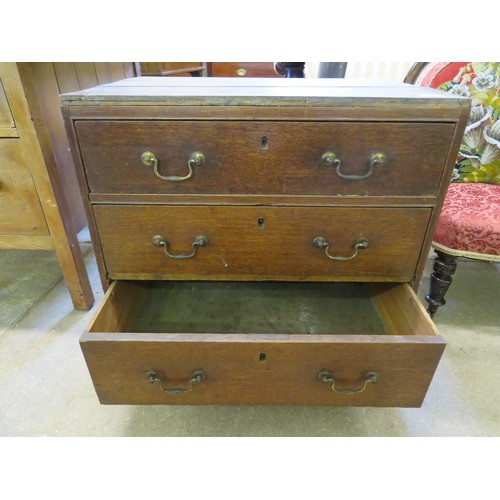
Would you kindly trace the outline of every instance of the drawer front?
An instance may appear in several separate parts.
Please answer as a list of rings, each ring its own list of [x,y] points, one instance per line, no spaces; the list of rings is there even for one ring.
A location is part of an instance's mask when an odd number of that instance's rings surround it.
[[[339,335],[231,334],[122,333],[134,330],[134,318],[142,300],[149,301],[150,297],[142,297],[144,285],[136,282],[114,282],[106,297],[104,303],[88,333],[81,338],[81,346],[100,401],[105,404],[293,404],[347,406],[421,406],[444,348],[444,340],[439,337],[421,305],[407,284],[398,285],[376,291],[381,317],[387,319],[388,311],[405,311],[391,314],[392,335],[356,335],[354,331]],[[333,323],[336,309],[334,304],[331,310]],[[99,333],[107,328],[109,332]]]
[[[369,341],[349,342],[336,341],[330,342],[277,342],[205,340],[189,342],[162,341],[158,340],[131,341],[102,341],[82,342],[82,348],[101,403],[106,404],[297,404],[324,406],[385,406],[416,407],[421,406],[444,347],[438,344],[413,342],[397,343]],[[368,382],[363,392],[348,394],[333,391],[331,383],[322,382],[318,377],[321,372],[326,372],[336,381],[335,390],[359,391],[364,387],[366,374],[377,373],[376,383]],[[162,390],[159,380],[151,384],[147,377],[155,373],[165,389],[193,390],[174,394]],[[190,381],[197,370],[207,375],[205,380],[191,385]]]
[[[108,275],[114,279],[138,278],[145,279],[192,279],[195,275],[203,279],[260,279],[327,280],[334,277],[348,277],[354,279],[409,281],[413,278],[420,253],[420,245],[427,227],[431,210],[424,208],[342,208],[221,206],[209,207],[96,205],[94,211]],[[194,244],[200,236],[206,238],[205,244]],[[178,259],[179,255],[192,257]]]
[[[2,138],[0,142],[0,214],[0,234],[21,234],[34,235],[49,234],[46,222],[23,150],[20,140],[13,138]]]
[[[165,193],[246,194],[396,195],[400,196],[435,195],[454,128],[452,124],[432,123],[280,122],[216,122],[170,121],[143,122],[79,121],[76,126],[90,191],[98,193],[161,194]],[[191,155],[198,152],[205,156],[202,160]],[[143,153],[153,153],[142,162]]]

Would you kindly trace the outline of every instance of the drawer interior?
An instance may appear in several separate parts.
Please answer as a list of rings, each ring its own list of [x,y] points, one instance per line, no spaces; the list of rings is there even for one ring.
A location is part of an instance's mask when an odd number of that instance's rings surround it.
[[[319,335],[436,335],[436,331],[411,288],[406,284],[255,282],[169,281],[116,281],[112,285],[103,304],[89,327],[89,332],[201,334],[220,334]]]
[[[140,332],[219,333],[256,333],[317,334],[342,333],[353,330],[361,334],[376,334],[384,331],[384,326],[369,296],[367,288],[360,284],[324,283],[255,283],[233,282],[156,282],[149,289],[137,320],[132,328]]]

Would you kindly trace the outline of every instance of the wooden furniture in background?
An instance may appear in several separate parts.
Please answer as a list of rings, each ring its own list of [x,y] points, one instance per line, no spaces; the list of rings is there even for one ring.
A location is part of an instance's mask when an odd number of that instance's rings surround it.
[[[112,283],[81,344],[100,402],[108,404],[294,404],[355,406],[421,406],[446,344],[415,295],[427,258],[433,233],[469,111],[469,100],[399,83],[365,87],[340,79],[266,79],[253,86],[251,80],[197,79],[194,93],[192,79],[159,79],[137,78],[62,97],[67,125],[103,284]],[[270,293],[265,313],[257,310],[249,291]],[[274,306],[277,295],[289,300],[296,294],[298,306],[284,309]],[[358,323],[368,309],[379,323],[368,330]],[[313,311],[304,305],[312,296],[324,304]],[[322,313],[327,318],[322,332],[315,322]],[[261,324],[241,321],[243,317],[268,320]],[[299,321],[291,325],[288,318],[295,313]]]
[[[303,76],[304,63],[278,63],[282,65],[276,70],[274,62],[139,62],[142,77],[143,76],[197,76],[220,77],[268,77],[281,78],[287,76]]]
[[[207,65],[208,76],[219,77],[246,77],[250,78],[255,77],[267,77],[282,78],[285,74],[279,74],[275,69],[275,62],[209,62]]]
[[[207,63],[201,62],[139,62],[141,76],[208,76],[207,71]]]
[[[0,63],[0,249],[21,249],[52,250],[56,253],[75,308],[86,309],[91,308],[94,299],[76,234],[86,226],[87,222],[76,180],[74,167],[60,109],[60,94],[122,79],[136,74],[134,63]]]

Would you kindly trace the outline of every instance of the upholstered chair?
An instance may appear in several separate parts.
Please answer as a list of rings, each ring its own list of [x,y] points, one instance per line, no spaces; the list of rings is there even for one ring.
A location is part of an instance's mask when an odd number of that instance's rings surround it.
[[[435,63],[416,63],[410,70],[404,82],[436,88],[443,91],[470,97],[472,101],[472,108],[459,153],[432,244],[437,256],[434,262],[429,293],[426,297],[431,318],[440,306],[445,304],[444,297],[452,281],[452,276],[456,270],[458,256],[500,263],[500,62],[440,62]]]

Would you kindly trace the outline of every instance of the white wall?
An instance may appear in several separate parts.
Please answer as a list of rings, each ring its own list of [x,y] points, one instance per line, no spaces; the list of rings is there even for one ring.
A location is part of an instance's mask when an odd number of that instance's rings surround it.
[[[403,81],[408,71],[415,62],[348,62],[345,78],[375,79],[380,80]],[[309,77],[317,77],[320,62],[306,62],[306,70]]]

